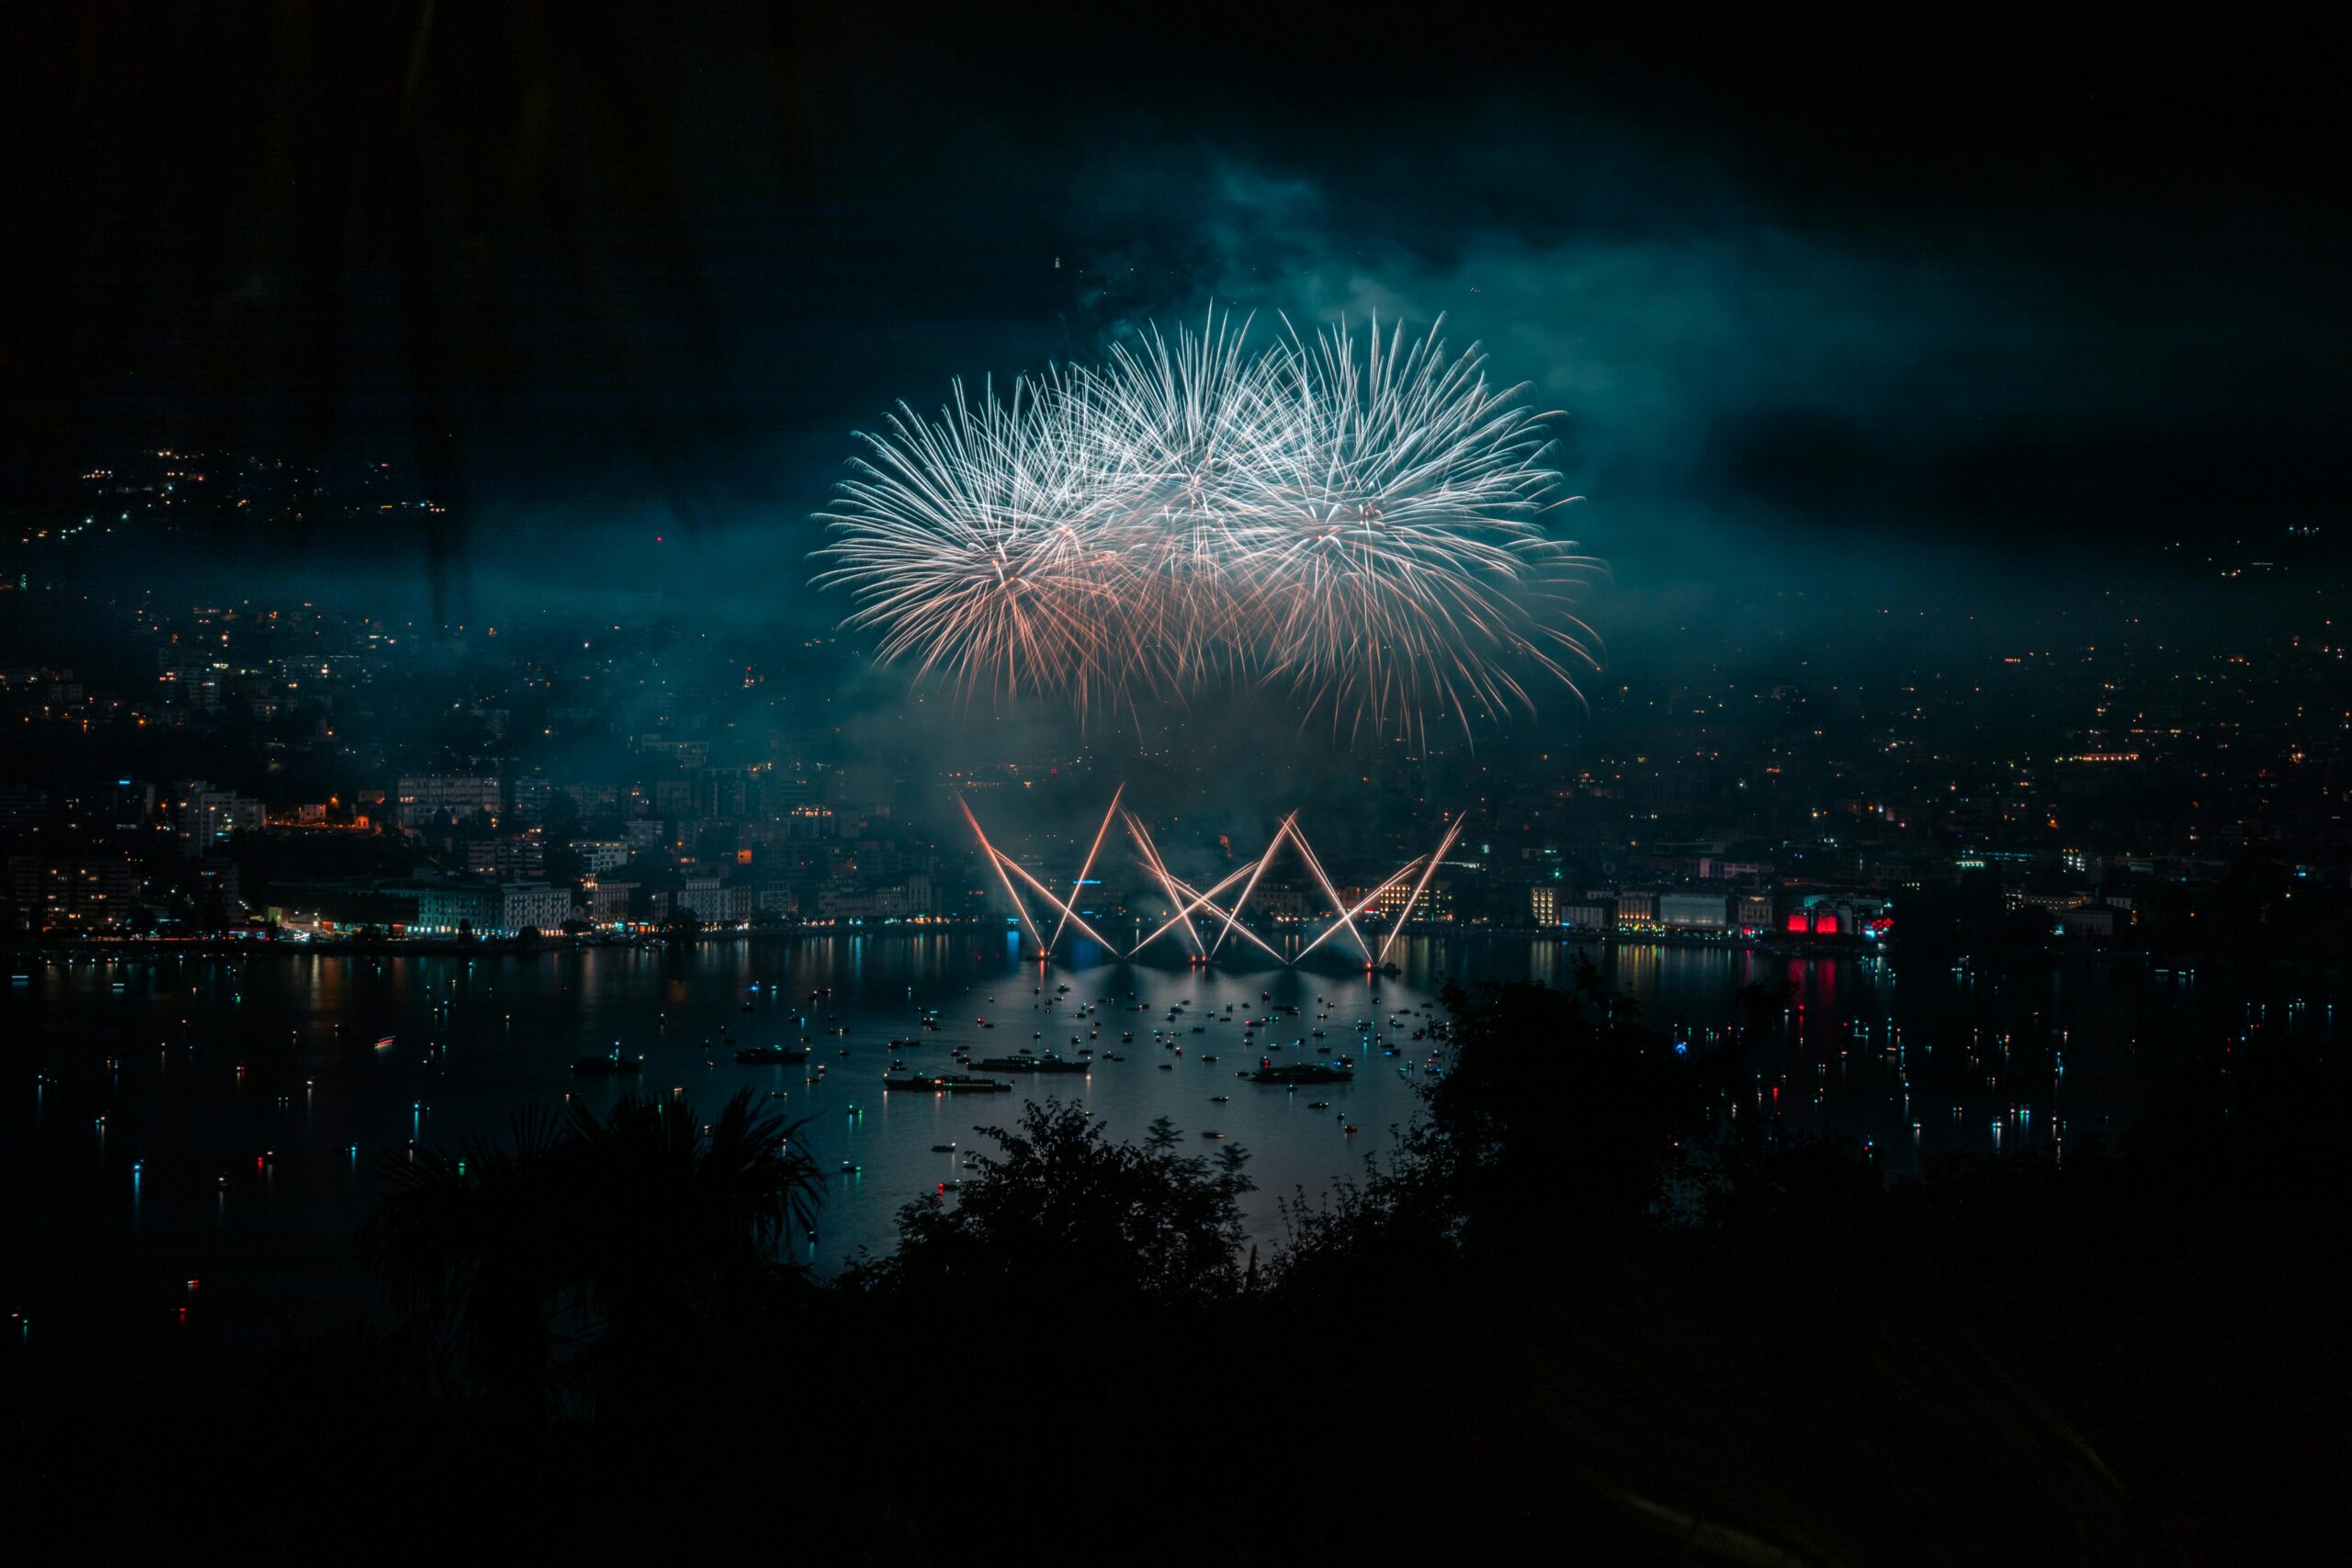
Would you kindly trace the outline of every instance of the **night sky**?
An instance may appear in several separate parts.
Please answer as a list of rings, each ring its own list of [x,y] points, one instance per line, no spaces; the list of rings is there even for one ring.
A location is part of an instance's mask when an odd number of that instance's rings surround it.
[[[477,5],[12,8],[4,479],[31,499],[115,449],[165,442],[277,453],[325,466],[394,459],[449,509],[443,539],[395,542],[389,557],[489,583],[557,526],[579,581],[629,580],[652,536],[752,563],[763,615],[815,630],[840,613],[799,586],[810,523],[859,428],[899,399],[934,407],[954,377],[1009,376],[1216,303],[1305,321],[1439,314],[1552,409],[1580,536],[1636,595],[1708,570],[1978,570],[1996,581],[2038,552],[2119,562],[2160,535],[2232,536],[2314,520],[2345,491],[2346,181],[2332,83],[2340,39],[2172,7],[2125,25],[1973,8],[1681,6],[1319,17],[1188,7],[1152,23],[1105,6],[1022,22],[893,5],[791,7]],[[388,559],[383,539],[304,541],[312,563]]]
[[[592,1562],[806,1549],[819,1561],[1292,1562],[2245,1562],[2340,1560],[2352,1290],[2352,62],[2342,7],[1750,0],[1021,6],[904,0],[0,0],[0,1518],[98,1561],[334,1562],[339,1542]],[[1334,358],[1186,406],[1088,379],[1009,437],[925,447],[900,495],[836,497],[865,430],[1230,312],[1277,336],[1434,323],[1543,415],[1559,489],[1522,488],[1509,422],[1469,395],[1362,397]],[[853,587],[812,585],[812,550],[846,536]]]

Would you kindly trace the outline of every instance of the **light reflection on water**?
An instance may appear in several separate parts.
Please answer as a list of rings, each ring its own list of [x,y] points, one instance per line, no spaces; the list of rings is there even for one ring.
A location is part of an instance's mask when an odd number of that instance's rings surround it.
[[[0,992],[0,1016],[18,1088],[0,1098],[0,1135],[42,1173],[0,1196],[6,1239],[107,1270],[191,1275],[221,1259],[285,1271],[292,1302],[366,1300],[348,1247],[376,1187],[375,1166],[410,1146],[503,1133],[514,1110],[575,1094],[602,1108],[628,1087],[667,1099],[683,1090],[705,1121],[737,1087],[750,1086],[797,1120],[829,1181],[813,1261],[827,1271],[888,1242],[897,1208],[961,1172],[978,1122],[1011,1121],[1023,1094],[1079,1099],[1129,1139],[1163,1113],[1205,1155],[1212,1129],[1253,1153],[1250,1226],[1262,1247],[1280,1242],[1275,1200],[1356,1171],[1415,1112],[1423,1043],[1382,1021],[1434,1005],[1444,977],[1527,976],[1566,986],[1587,958],[1646,1021],[1706,1047],[1736,1016],[1736,992],[1750,984],[1790,987],[1791,1009],[1754,1054],[1743,1114],[1779,1114],[1792,1128],[1870,1138],[1897,1171],[1940,1149],[2042,1146],[2052,1137],[2112,1134],[2130,1120],[2143,1071],[2250,1017],[2248,998],[2086,963],[1983,977],[1940,970],[1905,976],[1878,956],[1798,957],[1725,945],[1584,944],[1533,938],[1401,939],[1393,979],[1348,969],[1125,964],[1083,942],[1049,971],[1021,964],[1011,937],[985,931],[708,942],[688,951],[611,948],[515,957],[326,957],[20,964],[30,983]],[[956,1043],[981,1055],[1075,1046],[1106,1058],[1088,1076],[1020,1077],[1014,1095],[953,1098],[884,1094],[890,1036],[922,1040],[900,1058],[915,1070],[947,1071]],[[1292,1092],[1238,1082],[1270,1037],[1358,1056],[1355,1082]],[[740,1066],[736,1047],[793,1043],[805,1015],[812,1055],[807,1067]],[[616,1048],[645,1062],[638,1083],[575,1078],[572,1060]],[[1303,1009],[1245,1043],[1240,1023],[1273,1002]],[[2334,1010],[2317,1003],[2292,1018],[2332,1040]],[[1363,1043],[1361,1019],[1399,1048],[1394,1058]],[[918,1032],[923,1008],[938,1008],[942,1029]]]

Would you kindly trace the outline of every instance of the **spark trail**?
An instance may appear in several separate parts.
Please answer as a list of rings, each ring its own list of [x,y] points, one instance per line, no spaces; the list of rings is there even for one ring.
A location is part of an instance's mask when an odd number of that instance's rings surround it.
[[[1182,926],[1197,960],[1213,961],[1227,939],[1237,935],[1281,964],[1295,964],[1343,931],[1354,940],[1367,970],[1378,968],[1463,829],[1464,818],[1455,816],[1431,855],[1414,858],[1352,900],[1341,892],[1299,825],[1295,810],[1283,818],[1262,852],[1202,890],[1174,874],[1144,823],[1122,807],[1124,784],[1113,795],[1066,898],[990,841],[966,801],[956,803],[1042,960],[1051,958],[1065,931],[1072,926],[1121,957],[1132,957]],[[1124,953],[1075,908],[1079,891],[1089,884],[1114,821],[1124,823],[1142,869],[1157,883],[1171,911],[1167,918]],[[1295,953],[1287,957],[1241,919],[1252,897],[1285,845],[1291,847],[1329,905],[1333,919]],[[1357,922],[1374,904],[1411,879],[1413,887],[1376,952]],[[1043,935],[1012,882],[1017,878],[1058,914],[1050,936]],[[1220,922],[1215,942],[1205,941],[1195,915]],[[1228,906],[1217,900],[1237,883],[1243,886]]]
[[[1545,425],[1518,388],[1490,384],[1479,349],[1452,353],[1438,333],[1408,340],[1398,325],[1358,338],[1342,323],[1307,339],[1286,328],[1261,348],[1249,347],[1250,323],[1211,312],[1199,331],[1151,332],[1094,366],[1067,366],[972,396],[959,381],[935,418],[901,405],[865,444],[822,519],[831,531],[815,582],[850,594],[846,627],[873,635],[876,657],[976,696],[1065,699],[1080,713],[1159,699],[1183,703],[1210,689],[1270,690],[1353,735],[1424,739],[1430,717],[1475,730],[1535,706],[1540,684],[1574,690],[1575,671],[1598,666],[1598,640],[1573,605],[1600,564],[1545,532],[1545,516],[1563,503]]]

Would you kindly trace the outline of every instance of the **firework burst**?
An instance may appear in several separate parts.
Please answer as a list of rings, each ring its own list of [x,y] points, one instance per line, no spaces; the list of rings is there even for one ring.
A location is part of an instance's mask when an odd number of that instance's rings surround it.
[[[1531,679],[1574,688],[1573,671],[1595,665],[1595,638],[1573,610],[1573,594],[1599,565],[1544,532],[1560,480],[1544,464],[1550,439],[1519,389],[1490,386],[1479,350],[1451,354],[1438,333],[1354,336],[1343,326],[1250,348],[1248,322],[1211,314],[1200,331],[1150,332],[1095,367],[1063,367],[972,397],[960,383],[935,419],[902,406],[865,445],[824,518],[833,533],[817,582],[851,593],[848,626],[875,636],[877,658],[979,695],[1061,697],[1079,707],[1187,697],[1211,686],[1276,686],[1339,728],[1418,735],[1432,716],[1463,728],[1534,707]]]

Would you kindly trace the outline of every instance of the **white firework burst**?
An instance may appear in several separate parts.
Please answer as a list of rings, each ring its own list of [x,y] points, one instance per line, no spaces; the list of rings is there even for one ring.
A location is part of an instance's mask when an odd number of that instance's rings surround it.
[[[1571,604],[1598,565],[1544,531],[1560,478],[1544,465],[1550,438],[1519,389],[1490,386],[1479,350],[1449,355],[1436,327],[1417,340],[1375,327],[1361,344],[1342,324],[1306,340],[1289,331],[1253,351],[1248,323],[1212,313],[1200,332],[1148,333],[1097,367],[1067,367],[970,399],[960,383],[936,419],[901,408],[866,444],[824,519],[833,531],[817,582],[850,591],[849,627],[876,634],[877,659],[948,679],[968,694],[1041,694],[1090,705],[1188,696],[1211,684],[1276,684],[1340,728],[1417,735],[1432,715],[1464,728],[1535,705],[1529,677],[1573,688],[1574,667],[1595,665],[1597,643]]]

